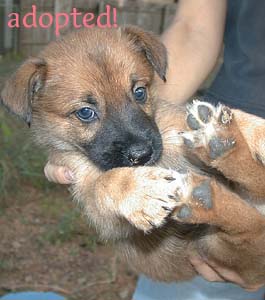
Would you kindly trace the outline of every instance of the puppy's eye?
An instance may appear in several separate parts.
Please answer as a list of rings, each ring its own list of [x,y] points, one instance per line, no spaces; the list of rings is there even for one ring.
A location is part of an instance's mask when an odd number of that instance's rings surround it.
[[[85,107],[79,110],[75,112],[77,113],[75,113],[78,119],[79,118],[81,121],[86,122],[90,122],[96,119],[97,117],[97,116],[96,112],[92,109],[88,107]]]
[[[144,103],[146,100],[147,96],[147,92],[145,87],[140,87],[136,88],[133,92],[134,96],[136,101]]]

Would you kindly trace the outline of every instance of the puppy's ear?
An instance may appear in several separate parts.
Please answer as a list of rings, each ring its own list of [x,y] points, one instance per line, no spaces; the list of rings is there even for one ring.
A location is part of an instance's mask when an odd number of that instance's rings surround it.
[[[46,73],[46,64],[44,60],[39,58],[31,58],[21,65],[18,69],[5,84],[5,85],[1,93],[0,101],[6,106],[9,111],[20,117],[30,125],[31,120],[32,108],[32,103],[36,95],[42,86],[43,86]]]
[[[136,46],[136,50],[142,52],[146,57],[149,62],[162,80],[166,82],[167,60],[167,51],[165,47],[153,33],[147,32],[137,27],[133,26],[127,26],[122,29],[126,34],[129,38],[134,44]]]

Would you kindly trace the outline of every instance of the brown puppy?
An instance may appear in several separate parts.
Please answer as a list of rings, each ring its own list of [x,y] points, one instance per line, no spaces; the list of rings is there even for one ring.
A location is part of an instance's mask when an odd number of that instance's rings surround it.
[[[265,121],[236,110],[232,111],[222,106],[215,107],[201,102],[195,102],[186,109],[170,105],[155,97],[154,76],[155,71],[164,81],[167,67],[166,51],[163,45],[151,34],[134,27],[126,27],[115,30],[83,30],[69,34],[61,40],[50,44],[38,57],[27,60],[8,81],[1,95],[4,105],[31,125],[37,142],[48,149],[55,163],[68,165],[75,173],[76,182],[73,186],[73,195],[82,206],[89,220],[103,239],[116,241],[119,250],[137,270],[159,280],[171,281],[189,279],[196,274],[188,261],[188,254],[198,252],[224,265],[236,269],[241,276],[253,284],[263,282],[265,271],[265,249],[258,247],[258,242],[265,237],[265,219],[254,206],[261,205],[265,195],[263,180],[265,174],[263,145],[258,142],[265,134],[258,128],[252,128],[253,123],[265,128]],[[196,168],[187,158],[190,154],[193,161],[196,155],[203,164]],[[210,174],[213,168],[223,174],[223,182]],[[234,186],[228,187],[228,180],[233,180]],[[244,200],[252,200],[251,205]],[[251,255],[256,252],[255,260]]]

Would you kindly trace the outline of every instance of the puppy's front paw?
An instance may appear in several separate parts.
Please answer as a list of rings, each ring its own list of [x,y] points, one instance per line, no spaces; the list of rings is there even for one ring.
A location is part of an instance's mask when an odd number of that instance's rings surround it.
[[[137,228],[146,232],[148,232],[155,228],[161,227],[166,222],[167,218],[172,212],[178,204],[179,195],[182,195],[185,191],[187,187],[186,179],[187,175],[183,173],[154,167],[140,167],[135,169],[133,179],[136,182],[134,192],[126,199],[122,202],[119,208],[120,213],[132,224]]]
[[[236,143],[232,130],[230,130],[230,125],[233,119],[232,111],[227,107],[220,104],[216,107],[206,102],[202,102],[195,99],[191,104],[186,107],[188,112],[186,121],[188,126],[192,131],[188,131],[181,134],[183,138],[184,143],[190,151],[195,151],[202,160],[207,161],[215,160],[231,152]]]

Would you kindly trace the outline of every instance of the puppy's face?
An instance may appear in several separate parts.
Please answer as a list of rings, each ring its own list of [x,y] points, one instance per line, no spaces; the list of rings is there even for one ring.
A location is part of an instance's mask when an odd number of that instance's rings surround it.
[[[134,27],[129,27],[117,30],[105,30],[99,29],[78,31],[69,35],[63,40],[50,44],[37,58],[26,61],[7,83],[2,93],[2,100],[9,109],[22,117],[31,124],[38,142],[52,149],[62,151],[82,151],[99,169],[106,170],[118,167],[153,164],[159,159],[162,149],[162,143],[160,134],[154,120],[154,106],[153,102],[154,94],[152,88],[155,70],[163,80],[166,70],[166,51],[160,42],[153,36]]]

